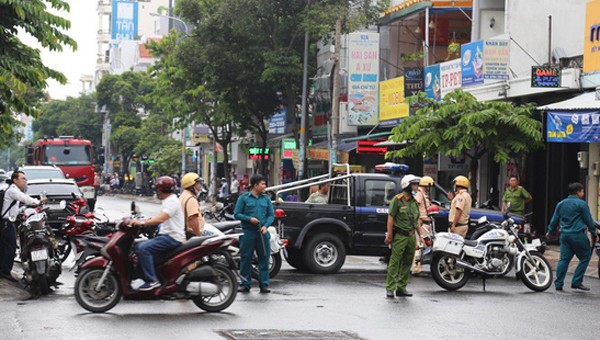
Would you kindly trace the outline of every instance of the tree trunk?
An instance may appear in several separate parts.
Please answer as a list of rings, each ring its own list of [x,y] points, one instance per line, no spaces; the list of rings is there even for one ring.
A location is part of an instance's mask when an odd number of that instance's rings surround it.
[[[469,161],[470,169],[470,180],[472,202],[474,206],[477,201],[478,195],[478,187],[477,178],[479,162],[479,158],[470,158],[470,163]]]

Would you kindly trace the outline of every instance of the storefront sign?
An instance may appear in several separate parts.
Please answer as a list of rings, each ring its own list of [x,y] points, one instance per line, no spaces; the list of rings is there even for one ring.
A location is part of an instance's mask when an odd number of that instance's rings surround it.
[[[269,119],[269,134],[285,134],[286,130],[287,114],[287,108],[281,108],[274,113]]]
[[[417,94],[418,92],[423,91],[424,86],[423,75],[423,68],[412,68],[404,67],[404,89],[405,97],[409,97]]]
[[[269,154],[270,148],[252,147],[248,149],[249,159],[255,160],[266,159],[264,160],[269,159]]]
[[[444,155],[440,152],[438,162],[438,171],[469,171],[469,166],[465,157],[454,157]]]
[[[561,71],[560,67],[544,67],[532,66],[531,83],[531,88],[556,88],[560,87],[561,83]]]
[[[404,81],[404,77],[400,77],[389,80],[380,82],[380,89],[379,93],[380,97],[379,121],[382,122],[391,120],[396,121],[404,117],[407,117],[409,113],[409,106],[405,103],[404,90],[405,86]]]
[[[600,142],[600,111],[574,112],[549,111],[547,114],[547,142],[574,143],[596,143]]]
[[[294,150],[299,151],[297,148],[296,140],[292,138],[288,138],[290,139],[283,139],[282,142],[282,159],[293,159],[293,152]]]
[[[461,59],[457,59],[446,62],[440,64],[441,98],[442,98],[448,93],[462,86],[462,78],[461,63]]]
[[[467,44],[463,44],[461,47],[461,57],[462,79],[462,86],[465,87],[483,84],[484,80],[483,72],[484,60],[483,41],[478,41]]]
[[[497,80],[502,80],[509,79],[510,44],[510,40],[484,40],[484,62],[483,73],[484,79]]]
[[[116,41],[131,40],[136,40],[138,31],[138,3],[131,1],[113,0],[112,5],[111,39]]]
[[[357,152],[357,154],[379,154],[381,155],[386,153],[387,151],[387,147],[379,147],[373,146],[385,140],[370,141],[366,141],[364,140],[362,141],[358,141]]]
[[[600,71],[600,0],[595,0],[587,3],[586,8],[586,19],[584,31],[584,37],[583,72],[587,73],[591,72]]]
[[[438,100],[441,100],[441,91],[440,68],[440,64],[437,64],[426,67],[424,71],[424,91],[427,95],[427,97]]]
[[[376,125],[378,121],[377,108],[378,110],[378,85],[379,63],[379,33],[350,33],[348,37],[349,72],[348,95],[348,125],[355,126]]]

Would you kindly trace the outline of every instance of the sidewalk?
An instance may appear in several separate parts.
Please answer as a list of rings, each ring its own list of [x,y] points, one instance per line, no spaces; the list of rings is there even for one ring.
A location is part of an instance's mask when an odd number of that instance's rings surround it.
[[[556,271],[557,265],[560,255],[560,247],[557,245],[548,245],[544,254],[552,266],[552,270]],[[588,268],[587,268],[585,276],[598,278],[598,257],[594,252],[592,255]],[[570,264],[568,269],[568,273],[573,274],[577,265],[579,262],[575,255]]]

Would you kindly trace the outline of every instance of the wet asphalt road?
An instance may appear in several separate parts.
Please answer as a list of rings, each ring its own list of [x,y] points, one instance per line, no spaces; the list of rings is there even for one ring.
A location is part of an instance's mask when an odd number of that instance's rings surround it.
[[[600,280],[586,276],[584,283],[593,289],[589,293],[572,292],[567,281],[565,292],[558,293],[552,288],[543,293],[533,293],[511,274],[504,278],[487,281],[487,291],[483,292],[481,279],[473,279],[459,292],[447,292],[438,287],[430,277],[413,277],[408,288],[415,295],[411,298],[385,299],[385,266],[375,258],[349,256],[340,274],[326,276],[301,273],[284,264],[281,273],[271,281],[272,294],[259,294],[256,287],[248,294],[239,294],[235,302],[223,312],[211,314],[202,311],[189,301],[122,301],[106,314],[90,314],[77,304],[73,295],[74,277],[68,270],[70,259],[65,263],[60,279],[64,284],[51,295],[29,300],[0,296],[0,339],[70,339],[74,338],[91,339],[285,339],[409,339],[413,338],[470,339],[474,338],[493,339],[597,339],[596,319],[600,304]],[[103,196],[99,204],[112,217],[127,215],[129,210],[129,201]],[[151,203],[140,203],[142,211],[148,215],[156,213],[158,205]],[[6,290],[6,282],[0,282],[0,290]]]

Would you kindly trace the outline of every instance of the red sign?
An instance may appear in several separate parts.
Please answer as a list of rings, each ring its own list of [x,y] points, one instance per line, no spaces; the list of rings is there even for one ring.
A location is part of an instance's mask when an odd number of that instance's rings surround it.
[[[382,140],[378,140],[376,141],[358,141],[357,154],[385,154],[387,151],[387,147],[379,147],[373,146],[376,144],[382,142]]]
[[[249,154],[249,159],[252,160],[260,160],[262,159],[267,160],[269,159],[269,155],[251,154],[250,156]]]

